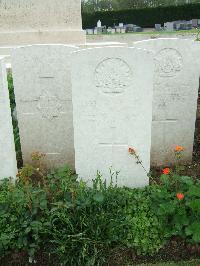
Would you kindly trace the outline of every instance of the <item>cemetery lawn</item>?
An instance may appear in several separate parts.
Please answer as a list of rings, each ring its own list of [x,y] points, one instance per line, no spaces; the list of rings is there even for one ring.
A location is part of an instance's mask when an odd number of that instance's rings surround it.
[[[190,30],[186,30],[170,31],[153,31],[155,30],[151,31],[135,32],[137,34],[153,34],[157,35],[155,34],[159,35],[172,34],[172,35],[177,34],[183,35],[192,34],[198,34],[200,31],[199,29],[194,29]],[[129,34],[133,34],[135,33],[131,33]]]

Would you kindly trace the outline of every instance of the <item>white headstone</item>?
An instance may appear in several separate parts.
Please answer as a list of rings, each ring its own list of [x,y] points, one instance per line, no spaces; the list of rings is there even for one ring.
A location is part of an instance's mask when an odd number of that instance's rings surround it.
[[[158,31],[162,30],[161,24],[155,24],[155,30]]]
[[[200,70],[199,58],[200,50],[199,43],[190,40],[176,39],[158,39],[154,40],[141,41],[134,43],[134,47],[148,49],[154,51],[155,70],[154,83],[153,118],[152,139],[152,146],[151,161],[153,165],[164,165],[174,163],[174,149],[176,145],[182,145],[185,149],[183,156],[183,161],[190,162],[192,158],[194,135],[198,94]]]
[[[87,29],[86,31],[88,35],[93,35],[94,34],[94,30],[92,29]]]
[[[121,33],[121,29],[120,28],[116,28],[116,33]]]
[[[174,22],[168,22],[164,23],[164,29],[167,31],[174,31]]]
[[[17,166],[15,149],[13,131],[11,113],[9,96],[7,78],[6,68],[5,64],[5,60],[1,58],[0,61],[0,180],[4,178],[8,178],[10,177],[15,178],[17,173]]]
[[[73,127],[72,116],[71,85],[69,54],[76,49],[74,46],[54,45],[35,45],[19,48],[13,51],[12,57],[13,75],[19,125],[22,150],[24,163],[29,163],[31,153],[37,151],[42,152],[46,154],[46,164],[48,168],[53,167],[57,167],[67,165],[74,167]]]
[[[192,26],[194,27],[198,27],[198,19],[192,19],[191,22]]]
[[[151,128],[152,114],[153,67],[153,57],[151,53],[140,49],[117,47],[109,47],[105,48],[96,48],[83,50],[73,53],[72,58],[73,114],[74,124],[75,158],[76,171],[79,176],[90,183],[95,177],[98,170],[106,180],[110,181],[109,167],[114,171],[120,171],[118,179],[119,186],[140,187],[147,185],[149,181],[147,175],[142,168],[128,152],[128,147],[134,147],[143,162],[145,167],[149,172],[150,163]]]
[[[85,43],[85,33],[82,29],[81,8],[81,0],[9,0],[0,0],[0,7],[0,45],[22,45],[38,43],[62,43],[66,44],[71,43]]]
[[[100,28],[102,25],[101,21],[99,19],[97,23],[97,28]]]

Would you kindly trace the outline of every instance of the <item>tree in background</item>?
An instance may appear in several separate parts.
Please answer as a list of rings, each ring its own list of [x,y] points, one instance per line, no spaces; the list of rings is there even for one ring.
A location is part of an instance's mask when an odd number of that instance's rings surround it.
[[[152,7],[163,6],[178,5],[183,4],[200,3],[200,0],[82,0],[82,7],[84,12],[90,12],[101,11],[118,10],[122,9],[143,8]]]

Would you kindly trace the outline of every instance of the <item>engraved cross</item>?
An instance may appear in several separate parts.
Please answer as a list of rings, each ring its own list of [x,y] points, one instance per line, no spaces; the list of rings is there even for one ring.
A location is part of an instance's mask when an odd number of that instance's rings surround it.
[[[55,117],[58,117],[61,112],[62,108],[62,101],[56,96],[58,95],[53,95],[49,90],[49,83],[55,77],[47,75],[45,76],[40,76],[39,79],[42,83],[41,82],[39,88],[40,86],[41,93],[40,95],[34,98],[32,96],[32,98],[28,96],[26,99],[22,99],[21,101],[26,102],[34,102],[34,108],[35,108],[40,112],[42,117],[51,120]],[[25,112],[22,114],[27,115],[33,115],[36,113],[33,111],[31,112]]]
[[[115,155],[116,154],[115,149],[117,147],[126,147],[128,146],[127,141],[121,141],[117,140],[117,134],[120,133],[117,129],[119,127],[116,125],[116,121],[117,120],[113,119],[110,121],[110,125],[109,129],[111,133],[111,141],[103,141],[99,143],[99,146],[102,147],[110,147],[111,149],[111,159],[112,167],[116,160]],[[119,120],[118,123],[119,125]]]

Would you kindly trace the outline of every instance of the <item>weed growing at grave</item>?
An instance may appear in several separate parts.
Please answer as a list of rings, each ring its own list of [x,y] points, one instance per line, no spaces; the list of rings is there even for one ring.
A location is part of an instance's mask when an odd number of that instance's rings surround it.
[[[179,236],[189,240],[200,244],[200,181],[195,181],[190,177],[181,175],[185,167],[181,165],[182,152],[183,153],[185,149],[181,146],[176,146],[174,150],[174,154],[176,163],[174,169],[166,168],[163,169],[159,184],[152,183],[149,192],[150,192],[149,196],[151,200],[151,209],[159,220],[159,224],[163,229],[164,237],[167,239],[173,236]],[[142,162],[136,152],[135,149],[129,148],[129,153],[134,156],[138,163],[142,165]]]
[[[191,177],[179,175],[183,169],[179,162],[181,158],[182,154],[184,150],[180,145],[175,148],[175,156],[177,160],[177,163],[174,169],[167,168],[163,170],[163,173],[160,178],[161,184],[153,187],[150,196],[152,200],[152,209],[159,219],[162,224],[163,229],[163,233],[166,238],[169,238],[173,236],[179,236],[192,242],[196,243],[200,243],[200,181],[194,181]]]
[[[145,254],[153,254],[161,248],[164,244],[164,238],[162,235],[162,227],[156,214],[152,212],[151,207],[152,203],[151,198],[149,195],[149,189],[147,188],[142,190],[136,189],[138,190],[130,190],[129,194],[128,203],[126,214],[126,220],[129,226],[128,234],[125,240],[125,244],[129,247],[134,249],[138,255]]]
[[[13,130],[14,136],[15,146],[17,158],[18,164],[20,167],[22,164],[22,159],[21,148],[19,132],[18,123],[16,115],[16,107],[15,98],[13,82],[12,74],[10,73],[9,72],[7,76],[8,84],[9,94],[10,100],[10,104],[12,115]]]
[[[128,150],[130,154],[131,155],[136,159],[136,163],[141,165],[141,166],[147,175],[149,175],[149,174],[145,168],[142,161],[134,148],[129,148],[129,150]]]
[[[180,174],[182,169],[179,163],[184,149],[178,145],[175,150],[175,155],[177,159],[177,165],[174,169],[170,168],[164,168],[159,180],[154,180],[149,187],[141,189],[120,188],[113,182],[107,184],[99,174],[94,178],[92,187],[87,187],[83,181],[78,181],[76,175],[67,167],[47,172],[43,166],[42,160],[46,155],[36,152],[32,154],[33,164],[24,166],[19,172],[15,185],[10,179],[0,183],[0,259],[7,254],[24,252],[32,261],[38,252],[50,253],[55,255],[58,265],[106,265],[107,261],[112,250],[119,248],[133,250],[135,254],[155,254],[161,248],[173,237],[180,237],[190,243],[200,244],[200,182]],[[133,150],[129,150],[132,156]]]
[[[191,177],[185,176],[178,176],[175,172],[171,171],[168,175],[164,174],[161,177],[161,185],[154,187],[154,190],[152,190],[150,196],[152,200],[152,209],[158,218],[162,225],[163,229],[163,233],[166,238],[169,238],[173,236],[179,236],[192,242],[200,243],[200,181],[193,181]]]
[[[133,156],[133,157],[137,164],[140,164],[144,171],[151,181],[153,184],[154,182],[154,181],[153,177],[152,177],[150,172],[148,172],[143,164],[143,163],[140,157],[137,152],[134,148],[129,147],[128,151],[131,156]]]

